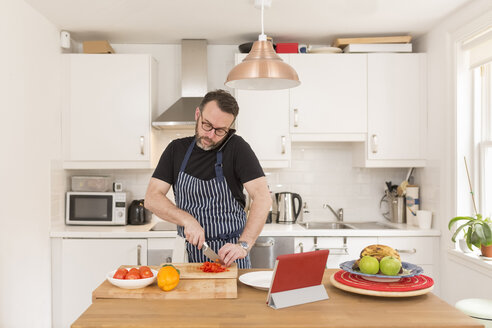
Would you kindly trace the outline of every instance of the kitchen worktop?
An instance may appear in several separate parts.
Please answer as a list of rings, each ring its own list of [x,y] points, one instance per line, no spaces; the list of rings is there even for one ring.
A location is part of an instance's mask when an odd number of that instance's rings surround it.
[[[391,224],[397,229],[307,229],[298,224],[265,224],[260,236],[348,236],[358,236],[362,237],[367,236],[440,236],[440,231],[433,229],[421,229],[417,227],[404,224]],[[63,223],[53,225],[50,233],[50,237],[57,238],[153,238],[176,237],[176,231],[151,231],[150,229],[161,220],[154,215],[150,223],[143,225],[109,226],[68,226]]]
[[[336,288],[330,283],[329,278],[337,269],[327,269],[322,280],[330,299],[276,310],[266,306],[267,292],[255,289],[238,282],[238,299],[182,300],[104,299],[94,297],[92,305],[73,323],[72,328],[102,327],[229,327],[397,327],[484,327],[432,293],[413,297],[390,298],[367,296],[346,292]],[[239,270],[239,275],[247,272],[256,270]]]

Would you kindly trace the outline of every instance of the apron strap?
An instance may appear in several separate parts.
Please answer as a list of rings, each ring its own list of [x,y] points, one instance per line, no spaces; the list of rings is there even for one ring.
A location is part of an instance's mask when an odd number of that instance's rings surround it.
[[[196,140],[194,137],[193,140],[189,147],[188,147],[187,151],[183,160],[180,168],[180,172],[184,172],[184,170],[191,155],[193,149],[196,142]]]
[[[218,151],[217,154],[216,158],[217,158],[215,165],[215,171],[217,180],[221,182],[224,181],[223,167],[222,160],[222,151]]]

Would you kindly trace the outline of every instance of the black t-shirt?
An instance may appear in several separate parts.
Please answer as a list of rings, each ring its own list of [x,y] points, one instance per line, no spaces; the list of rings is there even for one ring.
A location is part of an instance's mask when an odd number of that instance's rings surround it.
[[[215,149],[207,151],[201,149],[195,144],[189,160],[185,168],[185,173],[202,180],[209,180],[216,177],[215,169],[216,157],[217,151],[222,148],[223,156],[223,172],[228,185],[236,200],[244,207],[245,205],[245,196],[243,193],[243,184],[265,175],[255,154],[247,142],[241,137],[233,134],[228,141],[224,144]],[[164,181],[174,186],[177,180],[179,171],[186,152],[195,137],[194,136],[174,140],[169,144],[163,153],[153,174],[153,177]]]

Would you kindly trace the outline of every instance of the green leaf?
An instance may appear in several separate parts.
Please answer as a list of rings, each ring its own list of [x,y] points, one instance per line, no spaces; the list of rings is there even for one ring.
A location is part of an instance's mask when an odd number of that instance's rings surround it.
[[[452,240],[454,242],[456,242],[456,238],[460,231],[464,229],[464,228],[473,224],[473,221],[470,221],[458,227],[454,234],[453,233]]]
[[[487,246],[492,245],[492,230],[489,224],[487,223],[486,222],[483,226],[483,230],[485,237],[485,245]]]
[[[479,224],[475,224],[474,227],[474,234],[476,237],[476,242],[480,244],[480,246],[476,246],[479,247],[480,247],[483,242],[484,244],[486,240],[486,237],[484,232],[483,225]]]
[[[480,225],[473,224],[471,227],[471,242],[475,247],[480,248],[481,246],[481,240],[480,235],[483,234],[483,231]],[[478,230],[477,232],[477,228],[478,226]]]
[[[452,225],[456,222],[461,220],[465,220],[472,221],[476,219],[472,217],[455,217],[449,221],[448,225],[448,229],[451,230]]]
[[[471,240],[471,227],[466,233],[465,235],[466,239],[466,242],[468,247],[472,252],[473,250]]]

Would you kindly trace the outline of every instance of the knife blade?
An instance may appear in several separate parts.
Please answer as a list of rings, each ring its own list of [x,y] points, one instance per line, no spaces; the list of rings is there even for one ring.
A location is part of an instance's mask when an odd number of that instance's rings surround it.
[[[220,262],[220,258],[216,252],[212,249],[209,246],[206,242],[204,242],[202,248],[202,250],[205,256],[206,256],[213,261],[219,260]]]

